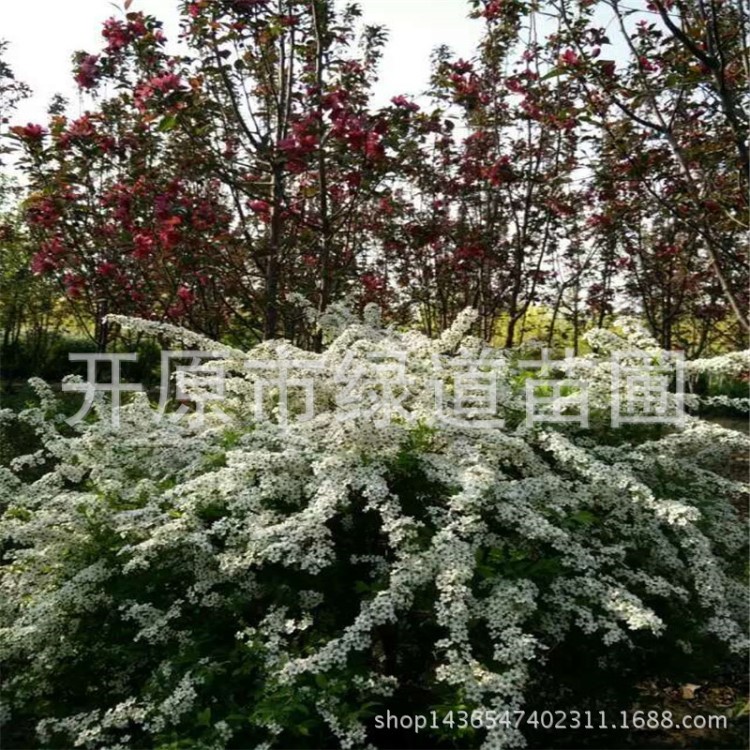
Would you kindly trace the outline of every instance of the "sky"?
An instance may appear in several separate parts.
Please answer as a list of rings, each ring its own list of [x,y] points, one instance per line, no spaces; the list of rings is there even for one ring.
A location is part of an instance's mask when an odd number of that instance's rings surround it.
[[[26,82],[33,90],[33,96],[20,104],[13,116],[13,123],[46,122],[46,108],[55,92],[69,99],[72,114],[80,114],[86,107],[86,101],[80,98],[72,78],[71,54],[78,50],[96,52],[102,46],[101,23],[110,15],[119,15],[118,5],[107,0],[0,0],[0,37],[10,42],[6,59],[17,79]],[[385,104],[391,96],[401,93],[416,95],[426,88],[429,77],[429,60],[432,49],[440,44],[448,44],[458,56],[471,57],[474,53],[482,24],[468,19],[468,3],[463,0],[361,0],[364,23],[385,25],[389,30],[389,39],[381,65],[381,78],[375,93],[375,106]],[[177,0],[134,0],[130,9],[154,15],[164,22],[167,37],[176,38],[178,25],[176,9]]]

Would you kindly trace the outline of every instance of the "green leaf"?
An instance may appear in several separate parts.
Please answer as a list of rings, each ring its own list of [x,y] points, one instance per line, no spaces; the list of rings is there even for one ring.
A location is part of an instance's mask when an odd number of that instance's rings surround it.
[[[567,71],[563,68],[554,68],[540,78],[541,81],[547,80],[551,78],[558,77],[564,74]]]
[[[173,114],[166,116],[162,119],[156,129],[160,132],[168,132],[174,129],[177,124],[177,116]]]
[[[582,510],[577,512],[572,515],[572,519],[579,523],[583,525],[590,525],[596,521],[596,516],[588,511]]]

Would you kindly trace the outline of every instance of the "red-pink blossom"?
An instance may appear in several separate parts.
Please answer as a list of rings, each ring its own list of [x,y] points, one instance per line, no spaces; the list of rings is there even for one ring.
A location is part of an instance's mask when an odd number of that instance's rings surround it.
[[[117,269],[116,265],[110,261],[103,261],[98,265],[96,271],[98,275],[105,277],[113,277]]]
[[[322,108],[326,110],[331,110],[334,112],[340,111],[349,94],[344,90],[337,90],[326,95],[322,98],[321,103]]]
[[[580,63],[580,59],[574,50],[570,49],[566,49],[562,54],[559,59],[561,64],[572,67],[576,66]]]
[[[111,53],[116,52],[124,48],[131,40],[130,32],[127,26],[122,22],[114,18],[109,18],[104,23],[102,35],[108,42],[107,51]]]
[[[360,276],[360,280],[366,291],[372,294],[375,293],[379,293],[385,290],[386,286],[386,281],[381,275],[374,273],[365,273]]]
[[[67,249],[60,237],[55,237],[40,246],[40,250],[34,255],[31,261],[31,269],[34,274],[41,275],[48,273],[59,268],[67,251]]]
[[[169,250],[175,247],[179,241],[180,237],[179,231],[173,226],[167,225],[158,232],[158,236],[160,244],[165,250]]]
[[[391,102],[396,106],[414,112],[419,111],[420,107],[415,103],[409,100],[403,95],[399,95],[391,98]]]
[[[150,256],[153,251],[155,242],[152,236],[143,232],[139,232],[133,237],[134,247],[132,254],[136,259],[144,259]]]
[[[128,22],[127,27],[128,31],[130,34],[131,39],[147,34],[147,28],[143,14],[139,13],[133,14]]]
[[[382,159],[385,155],[385,151],[379,135],[373,132],[367,134],[364,152],[366,157],[373,160],[377,160]]]
[[[53,199],[49,197],[45,197],[37,200],[30,204],[27,210],[27,215],[29,223],[38,226],[48,228],[55,226],[60,218],[60,214],[56,205]]]
[[[152,78],[149,82],[151,89],[164,93],[179,89],[181,86],[181,79],[177,74],[171,73],[166,73]]]
[[[47,131],[39,124],[30,123],[25,126],[17,126],[10,128],[10,132],[25,140],[40,143]]]
[[[75,77],[78,86],[83,89],[88,89],[92,88],[96,85],[100,72],[97,64],[99,59],[98,55],[86,55],[80,60]]]
[[[33,256],[31,261],[30,268],[35,275],[44,275],[54,270],[58,267],[58,263],[46,253],[42,251],[40,251]]]
[[[249,208],[256,213],[260,213],[261,214],[270,212],[271,205],[267,201],[258,199],[256,200],[252,200],[247,203],[248,208]]]
[[[186,305],[192,304],[195,300],[195,293],[190,289],[184,285],[178,288],[177,294],[181,301]]]
[[[502,9],[502,0],[490,0],[486,5],[484,10],[479,14],[488,20],[492,20],[496,19],[499,15]]]
[[[96,130],[88,114],[86,114],[72,122],[67,131],[61,134],[57,142],[61,148],[67,148],[73,140],[90,138],[96,135]]]

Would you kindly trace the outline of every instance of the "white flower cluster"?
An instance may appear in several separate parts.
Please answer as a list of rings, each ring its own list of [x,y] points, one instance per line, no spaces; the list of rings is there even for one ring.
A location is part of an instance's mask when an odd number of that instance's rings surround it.
[[[696,375],[702,373],[723,377],[728,377],[746,375],[750,374],[750,350],[732,352],[709,358],[703,358],[690,361],[686,363],[686,370],[688,375]]]
[[[435,660],[431,675],[479,710],[512,711],[525,705],[536,667],[575,630],[614,648],[671,637],[675,610],[694,618],[694,637],[713,636],[737,652],[745,648],[745,592],[733,576],[733,560],[741,558],[744,535],[732,502],[748,489],[721,474],[727,457],[748,447],[745,436],[692,418],[683,428],[639,444],[600,445],[570,429],[527,429],[513,382],[497,405],[505,429],[471,429],[439,420],[422,384],[434,376],[434,354],[456,354],[482,346],[466,336],[474,317],[468,311],[438,340],[382,328],[372,309],[364,323],[332,310],[327,329],[335,335],[324,356],[296,350],[285,342],[265,342],[250,353],[255,360],[273,359],[280,353],[328,365],[316,371],[316,418],[306,421],[254,421],[254,374],[237,364],[249,355],[224,347],[228,396],[215,419],[209,403],[203,420],[153,421],[153,406],[139,393],[123,409],[116,435],[104,419],[69,428],[49,417],[55,405],[45,390],[43,405],[18,417],[39,431],[44,449],[0,472],[1,534],[5,558],[0,580],[0,643],[11,714],[26,715],[31,705],[48,705],[58,679],[74,664],[90,663],[109,676],[85,696],[93,710],[36,716],[41,742],[55,735],[78,747],[127,746],[129,735],[158,737],[202,710],[203,746],[220,746],[241,729],[236,715],[212,701],[218,675],[230,657],[240,660],[235,674],[254,673],[269,694],[308,696],[312,679],[320,681],[309,703],[344,749],[374,741],[364,721],[346,710],[347,689],[363,702],[395,695],[400,685],[384,631],[417,618],[427,619],[439,636],[425,647]],[[409,352],[407,377],[398,398],[404,413],[376,431],[360,419],[334,420],[332,372],[346,359],[366,373],[379,353],[399,347]],[[603,409],[611,392],[611,369],[605,357],[595,352],[570,364],[591,379],[590,392]],[[258,712],[250,719],[258,746],[273,746],[284,728],[280,719]],[[517,729],[500,727],[486,732],[485,748],[521,747],[525,740]],[[122,319],[118,322],[208,348],[222,348],[175,329]],[[623,338],[597,331],[590,336],[594,349],[623,348]],[[205,652],[206,635],[223,626],[228,634],[218,653]],[[655,355],[653,344],[627,324],[628,345]],[[113,674],[106,662],[131,649]],[[358,579],[349,591],[338,589],[348,579]]]

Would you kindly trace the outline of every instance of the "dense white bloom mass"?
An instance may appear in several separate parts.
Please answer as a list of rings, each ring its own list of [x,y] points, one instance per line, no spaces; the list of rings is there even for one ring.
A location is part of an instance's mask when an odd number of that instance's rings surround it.
[[[438,340],[382,328],[371,309],[363,323],[333,309],[323,322],[332,340],[323,355],[296,350],[284,341],[265,342],[250,353],[255,361],[285,357],[315,362],[315,417],[306,421],[257,419],[255,380],[262,375],[243,366],[243,352],[213,344],[227,378],[220,416],[208,405],[201,419],[155,420],[146,395],[138,394],[121,410],[119,431],[102,418],[69,428],[54,413],[54,397],[37,381],[41,404],[19,417],[39,432],[44,448],[0,471],[1,535],[5,555],[0,588],[0,640],[10,707],[5,716],[34,716],[41,741],[54,736],[82,747],[129,747],[131,734],[165,742],[191,716],[203,733],[200,747],[226,747],[237,734],[272,748],[287,727],[271,710],[236,711],[231,685],[251,676],[265,700],[305,703],[346,749],[377,741],[353,706],[394,696],[405,679],[392,633],[421,622],[420,645],[431,658],[430,678],[475,708],[510,712],[526,704],[535,666],[574,632],[615,649],[671,639],[689,651],[693,640],[716,638],[737,652],[745,649],[745,593],[734,572],[745,538],[733,504],[747,488],[721,474],[728,457],[748,448],[745,436],[693,418],[681,429],[664,429],[633,441],[600,441],[567,425],[529,428],[524,425],[523,387],[502,369],[497,411],[503,430],[447,423],[436,416],[430,387],[440,355],[472,354],[482,344],[466,337],[474,317],[468,311]],[[366,374],[378,357],[398,348],[409,354],[398,405],[405,411],[377,427],[365,418],[335,419],[335,374],[344,362]],[[608,425],[612,374],[606,354],[618,346],[654,356],[656,348],[639,329],[625,326],[626,341],[604,332],[592,333],[593,353],[568,364],[587,378],[592,424]],[[60,678],[86,666],[105,683],[78,687],[74,697],[54,705]],[[483,735],[486,748],[522,747],[523,733],[501,725]],[[170,327],[157,331],[168,338],[209,349],[212,343]],[[265,388],[266,414],[273,415],[278,393]],[[302,393],[290,409],[290,414],[305,411]],[[120,319],[145,332],[159,326]],[[518,353],[495,352],[498,361]]]

